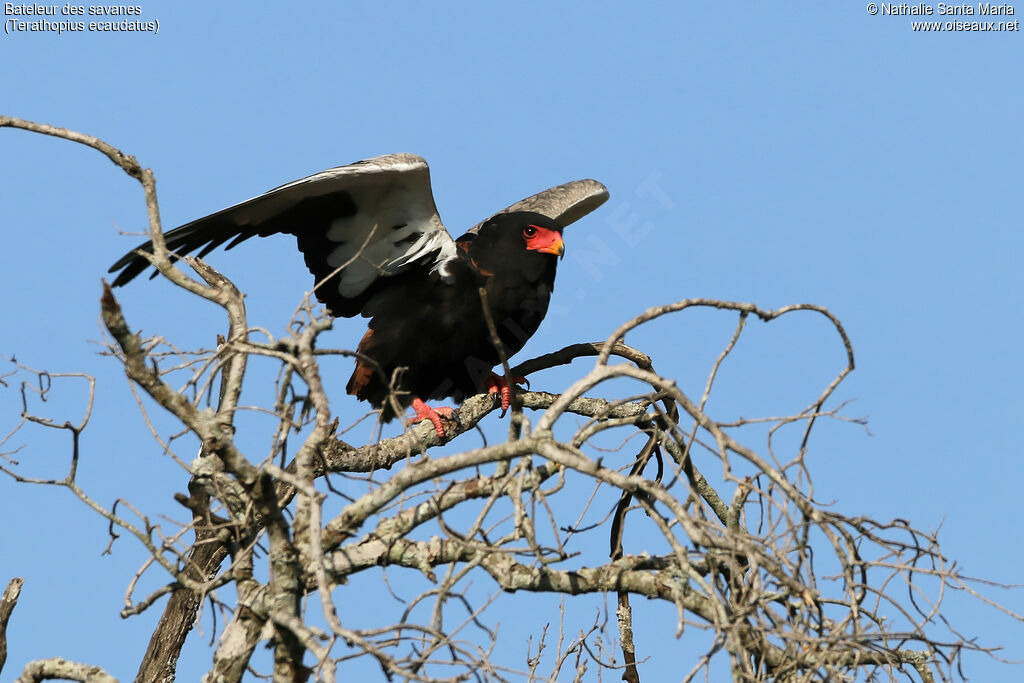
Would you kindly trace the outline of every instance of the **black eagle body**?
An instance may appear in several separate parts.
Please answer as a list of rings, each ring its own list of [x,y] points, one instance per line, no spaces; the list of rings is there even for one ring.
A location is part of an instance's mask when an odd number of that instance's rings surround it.
[[[562,228],[543,215],[527,212],[501,214],[484,223],[477,233],[469,233],[458,240],[457,256],[447,264],[447,276],[429,272],[430,255],[377,294],[363,307],[363,314],[371,317],[369,328],[357,350],[372,359],[384,370],[383,377],[372,365],[360,361],[347,386],[348,392],[376,406],[384,405],[386,417],[389,372],[404,366],[399,385],[411,395],[399,403],[406,404],[414,397],[425,399],[455,398],[456,402],[485,389],[485,381],[501,359],[491,340],[478,289],[485,289],[489,306],[506,358],[519,351],[539,326],[547,310],[555,278],[557,255],[524,249],[523,229],[543,227],[560,236]]]
[[[228,250],[250,237],[282,233],[294,235],[317,284],[315,294],[334,316],[371,318],[358,349],[361,355],[346,390],[382,410],[382,419],[393,418],[390,393],[402,408],[412,404],[423,417],[418,399],[453,398],[457,401],[485,389],[500,358],[492,342],[478,289],[483,288],[506,357],[520,350],[542,321],[552,294],[558,257],[563,253],[562,229],[603,203],[609,194],[598,181],[582,180],[552,188],[512,205],[453,240],[444,227],[434,206],[427,164],[415,155],[395,154],[334,168],[271,190],[265,194],[165,233],[168,250],[180,256],[197,250],[200,257],[226,242]],[[138,275],[150,264],[139,252],[153,252],[148,241],[116,262],[109,271],[118,272],[113,284],[120,287]]]

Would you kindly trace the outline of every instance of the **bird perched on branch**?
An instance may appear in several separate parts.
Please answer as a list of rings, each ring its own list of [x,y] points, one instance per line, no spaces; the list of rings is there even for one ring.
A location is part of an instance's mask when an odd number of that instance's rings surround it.
[[[251,237],[282,233],[294,235],[316,282],[315,294],[334,316],[370,318],[368,329],[358,345],[358,361],[347,386],[348,392],[380,409],[383,421],[394,417],[394,406],[414,408],[418,420],[430,419],[441,439],[445,435],[439,415],[423,401],[451,397],[458,401],[483,390],[501,393],[503,409],[508,407],[510,378],[500,378],[491,371],[500,361],[482,305],[483,291],[506,358],[517,352],[537,329],[548,308],[558,260],[564,253],[562,229],[601,205],[609,197],[606,188],[595,180],[581,180],[554,187],[520,201],[473,227],[456,240],[446,230],[435,208],[426,161],[412,154],[392,154],[338,167],[280,186],[264,194],[167,232],[164,239],[170,252],[179,256],[198,250],[199,258],[228,241],[227,250]],[[124,285],[150,265],[143,253],[154,251],[148,241],[118,260],[109,271],[118,272],[113,285]]]

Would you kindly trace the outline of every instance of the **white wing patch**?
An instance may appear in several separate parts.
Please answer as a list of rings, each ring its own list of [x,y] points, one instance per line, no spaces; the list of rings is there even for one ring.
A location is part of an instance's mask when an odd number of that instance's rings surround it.
[[[359,296],[377,277],[394,275],[407,265],[433,252],[438,252],[430,271],[439,270],[445,276],[444,263],[456,255],[455,244],[444,228],[433,206],[424,206],[414,193],[400,185],[364,189],[355,198],[359,208],[356,216],[339,218],[331,222],[326,239],[339,244],[325,259],[332,268],[343,268],[339,277],[338,291],[341,296],[349,298]],[[367,221],[369,216],[373,216],[374,224]]]

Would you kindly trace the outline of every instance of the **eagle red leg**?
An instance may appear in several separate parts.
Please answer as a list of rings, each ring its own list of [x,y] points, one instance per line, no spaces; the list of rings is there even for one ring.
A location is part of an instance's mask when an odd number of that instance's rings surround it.
[[[432,423],[439,438],[444,439],[445,433],[442,421],[441,416],[450,417],[454,417],[454,410],[449,407],[439,407],[435,410],[418,398],[414,398],[411,405],[417,415],[409,421],[409,424],[413,424],[428,420]]]
[[[485,385],[489,395],[500,393],[502,412],[502,417],[506,413],[510,405],[511,391],[510,386],[505,377],[490,373],[485,380]],[[525,384],[529,386],[528,380],[524,377],[517,376],[512,378],[512,384]]]

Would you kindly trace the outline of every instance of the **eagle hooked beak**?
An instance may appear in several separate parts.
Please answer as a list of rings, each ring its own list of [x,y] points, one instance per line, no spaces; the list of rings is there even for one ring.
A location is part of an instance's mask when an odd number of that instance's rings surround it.
[[[546,244],[540,246],[535,250],[544,253],[557,255],[560,259],[564,258],[565,248],[563,239],[555,233],[555,237],[553,240]]]

